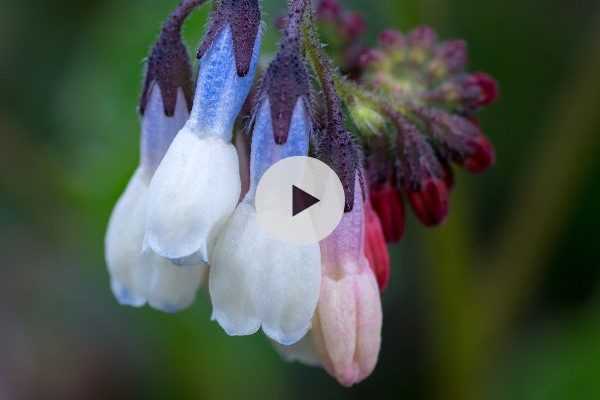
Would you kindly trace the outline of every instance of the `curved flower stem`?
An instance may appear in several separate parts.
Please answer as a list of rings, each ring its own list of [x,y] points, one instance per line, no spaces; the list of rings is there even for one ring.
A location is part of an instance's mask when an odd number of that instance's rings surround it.
[[[309,61],[315,71],[323,89],[326,103],[327,115],[327,120],[343,121],[341,101],[339,89],[336,84],[338,80],[344,80],[334,68],[330,59],[323,50],[316,31],[315,27],[313,11],[310,3],[305,0],[297,0],[303,3],[305,7],[304,11],[303,28],[305,47]]]
[[[479,288],[479,297],[488,311],[485,323],[487,344],[500,345],[498,339],[503,337],[523,302],[527,300],[538,281],[551,247],[557,240],[571,209],[570,203],[580,189],[585,173],[585,166],[582,160],[593,159],[594,144],[598,143],[597,133],[593,128],[593,123],[598,120],[597,112],[600,107],[600,92],[596,86],[589,84],[595,80],[600,69],[600,13],[591,25],[594,30],[588,40],[588,45],[581,49],[573,73],[567,76],[574,77],[558,100],[554,111],[542,136],[549,138],[536,150],[537,158],[518,184],[515,206],[505,225],[498,232],[498,245],[493,248],[489,257],[491,265]]]
[[[164,24],[162,29],[163,33],[180,34],[182,26],[184,22],[194,9],[204,4],[208,0],[182,0],[174,10]]]

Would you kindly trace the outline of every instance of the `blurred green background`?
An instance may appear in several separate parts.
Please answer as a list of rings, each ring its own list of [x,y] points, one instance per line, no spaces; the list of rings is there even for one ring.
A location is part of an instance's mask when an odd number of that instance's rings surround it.
[[[600,273],[597,242],[600,223],[600,121],[600,5],[597,0],[415,0],[347,1],[367,17],[370,39],[387,26],[408,30],[421,23],[433,24],[443,38],[458,37],[468,40],[472,70],[487,71],[501,81],[502,99],[481,114],[482,125],[497,147],[497,166],[479,178],[459,173],[448,223],[438,230],[425,230],[410,217],[407,237],[393,251],[393,274],[390,288],[384,294],[384,330],[380,364],[370,379],[351,389],[341,388],[322,371],[280,361],[264,336],[228,338],[211,318],[207,295],[201,294],[192,308],[175,316],[118,306],[111,293],[103,256],[104,233],[109,213],[138,162],[139,125],[136,108],[141,82],[142,62],[175,0],[54,0],[0,0],[0,355],[0,399],[110,399],[337,398],[472,399],[600,399]],[[268,52],[273,50],[278,37],[272,23],[285,7],[285,0],[264,0]],[[207,8],[195,14],[185,32],[188,44],[195,47],[201,36]]]

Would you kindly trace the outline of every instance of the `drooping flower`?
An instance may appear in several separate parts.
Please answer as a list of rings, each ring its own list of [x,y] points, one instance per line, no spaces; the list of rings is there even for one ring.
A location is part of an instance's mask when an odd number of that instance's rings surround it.
[[[212,267],[209,283],[210,294],[213,304],[213,318],[231,335],[251,335],[261,328],[270,338],[279,343],[288,345],[298,342],[307,332],[316,307],[320,284],[320,253],[318,244],[297,245],[270,237],[258,224],[255,206],[255,194],[258,183],[265,171],[278,160],[293,156],[304,156],[308,154],[311,124],[308,106],[308,77],[294,37],[295,20],[288,24],[288,32],[282,43],[280,51],[266,73],[262,84],[252,137],[250,189],[223,230],[217,242],[210,260]],[[292,19],[300,17],[293,14]]]
[[[357,187],[353,210],[345,214],[342,221],[331,235],[321,242],[322,281],[319,301],[311,329],[298,343],[286,347],[274,342],[274,347],[285,361],[296,362],[315,367],[323,367],[344,386],[351,386],[367,378],[376,366],[381,343],[382,313],[380,291],[389,278],[389,262],[387,272],[378,270],[379,266],[372,265],[368,254],[373,255],[373,243],[366,244],[374,239],[366,236],[373,235],[368,219],[376,216],[362,200],[361,190]],[[380,245],[378,249],[387,251],[380,228],[377,237]],[[366,246],[371,246],[371,250],[367,250]]]
[[[374,273],[364,253],[365,216],[361,191],[357,182],[353,210],[347,213],[332,235],[321,242],[323,276],[320,296],[312,332],[317,350],[326,370],[344,386],[350,386],[363,380],[371,374],[377,362],[381,341],[382,312],[379,287]]]
[[[216,237],[217,232],[233,211],[239,199],[241,189],[238,154],[231,142],[235,121],[244,103],[252,85],[258,59],[261,39],[259,30],[260,14],[257,0],[240,1],[224,0],[217,3],[208,31],[199,53],[200,61],[194,104],[188,121],[177,135],[152,179],[149,196],[146,238],[148,246],[162,256],[184,264],[208,260],[208,252]]]
[[[149,182],[175,135],[188,118],[191,105],[191,70],[186,50],[181,41],[180,32],[181,24],[186,15],[176,13],[167,22],[149,58],[146,79],[140,106],[142,117],[141,142],[141,162],[113,211],[107,230],[105,248],[113,293],[121,304],[139,307],[147,303],[161,311],[173,312],[189,306],[194,300],[198,288],[205,278],[207,266],[198,264],[183,268],[177,266],[143,246],[146,222]],[[166,60],[171,68],[163,67]]]

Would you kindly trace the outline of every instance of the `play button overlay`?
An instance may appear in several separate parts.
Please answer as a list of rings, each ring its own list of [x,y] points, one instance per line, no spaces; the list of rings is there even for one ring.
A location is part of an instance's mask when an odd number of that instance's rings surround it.
[[[322,240],[332,233],[343,217],[345,201],[343,186],[337,174],[325,164],[319,160],[309,157],[291,157],[282,160],[270,167],[264,174],[257,187],[255,202],[258,222],[268,235],[275,239],[300,245],[316,243]]]
[[[295,216],[300,213],[318,203],[320,200],[306,192],[294,185],[292,185],[292,216]]]

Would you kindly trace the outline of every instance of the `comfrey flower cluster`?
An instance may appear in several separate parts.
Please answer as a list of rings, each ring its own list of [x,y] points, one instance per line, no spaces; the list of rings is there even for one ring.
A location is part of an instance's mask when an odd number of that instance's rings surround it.
[[[205,0],[183,0],[168,18],[149,57],[141,103],[141,163],[112,213],[106,236],[106,256],[113,293],[121,304],[139,307],[145,304],[164,312],[176,312],[193,304],[198,288],[207,284],[213,309],[213,317],[229,335],[251,335],[262,329],[284,358],[324,368],[342,384],[350,386],[368,377],[375,368],[380,350],[382,322],[381,293],[390,279],[390,262],[386,242],[400,241],[404,230],[404,199],[408,200],[418,218],[428,227],[442,223],[447,215],[453,163],[473,172],[481,172],[494,163],[494,150],[477,123],[474,113],[495,99],[496,84],[488,75],[465,73],[466,51],[463,41],[439,42],[430,28],[419,28],[406,36],[393,30],[382,33],[379,49],[367,50],[359,43],[366,26],[358,14],[344,11],[335,0],[321,0],[315,17],[310,0],[291,0],[287,17],[280,19],[282,37],[277,54],[266,70],[256,79],[261,42],[261,13],[258,0],[216,0],[205,36],[198,52],[198,73],[194,84],[191,64],[180,33],[187,16]],[[258,224],[255,200],[258,182],[272,164],[292,156],[314,156],[329,165],[338,175],[344,187],[346,213],[333,233],[318,244],[296,245],[268,236]],[[341,76],[315,33],[324,26],[338,38],[336,59],[341,65]]]

